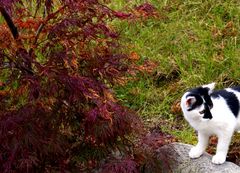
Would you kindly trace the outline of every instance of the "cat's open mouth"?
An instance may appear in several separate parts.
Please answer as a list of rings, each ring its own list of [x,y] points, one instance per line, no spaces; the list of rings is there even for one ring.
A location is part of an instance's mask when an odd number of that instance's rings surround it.
[[[203,114],[205,113],[205,109],[204,109],[198,113]]]

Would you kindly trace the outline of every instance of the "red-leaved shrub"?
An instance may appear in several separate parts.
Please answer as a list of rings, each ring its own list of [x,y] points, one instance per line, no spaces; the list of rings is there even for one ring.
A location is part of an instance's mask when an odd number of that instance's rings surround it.
[[[19,173],[24,172],[79,172],[93,168],[97,165],[97,161],[108,155],[112,150],[117,148],[123,152],[129,142],[126,136],[140,127],[140,122],[135,113],[120,105],[110,88],[117,84],[123,84],[126,80],[125,76],[128,72],[131,62],[128,56],[121,53],[117,40],[118,34],[107,23],[112,19],[119,16],[121,12],[114,12],[97,0],[31,0],[27,1],[21,0],[0,0],[0,11],[4,20],[0,26],[0,172],[4,173],[15,172]],[[137,164],[130,159],[121,161],[122,165],[128,164],[131,170],[135,173]]]

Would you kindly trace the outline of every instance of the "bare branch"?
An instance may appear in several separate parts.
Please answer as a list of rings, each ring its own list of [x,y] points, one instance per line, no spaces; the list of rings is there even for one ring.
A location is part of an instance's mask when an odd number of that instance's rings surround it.
[[[19,36],[19,34],[17,28],[14,24],[10,16],[7,12],[3,6],[0,6],[0,11],[5,20],[6,21],[9,28],[15,40],[17,40]]]

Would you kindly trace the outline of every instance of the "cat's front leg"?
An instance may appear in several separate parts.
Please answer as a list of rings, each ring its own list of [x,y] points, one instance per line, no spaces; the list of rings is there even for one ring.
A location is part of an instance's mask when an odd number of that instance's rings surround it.
[[[230,142],[231,142],[232,133],[228,133],[230,134],[223,134],[218,136],[218,142],[217,147],[216,154],[213,156],[212,161],[214,164],[221,164],[225,162],[226,160],[226,158]]]
[[[198,144],[190,150],[189,155],[190,158],[197,158],[201,156],[205,150],[208,144],[209,137],[210,136],[204,133],[199,131],[198,134]]]

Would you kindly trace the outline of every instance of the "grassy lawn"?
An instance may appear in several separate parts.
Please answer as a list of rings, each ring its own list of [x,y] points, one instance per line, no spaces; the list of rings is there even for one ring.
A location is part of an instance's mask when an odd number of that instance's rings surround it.
[[[158,64],[154,73],[139,76],[138,80],[129,82],[124,88],[117,88],[116,92],[119,98],[128,106],[138,111],[146,124],[151,125],[155,125],[160,123],[162,129],[173,134],[181,141],[188,143],[195,143],[196,139],[194,132],[183,119],[181,113],[177,104],[185,91],[192,87],[212,82],[217,82],[217,88],[240,84],[240,33],[240,1],[234,0],[230,0],[226,1],[222,0],[218,1],[182,0],[166,1],[149,0],[156,8],[159,14],[158,17],[139,22],[132,22],[118,21],[114,22],[114,26],[121,32],[121,41],[130,52],[136,52],[142,61],[151,59]],[[116,10],[121,9],[127,10],[131,7],[138,5],[145,1],[136,0],[128,1],[120,0],[109,5]]]

